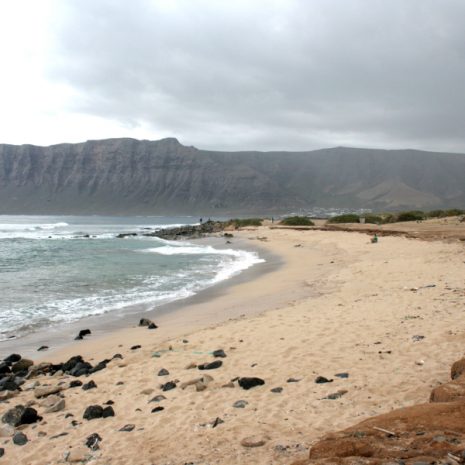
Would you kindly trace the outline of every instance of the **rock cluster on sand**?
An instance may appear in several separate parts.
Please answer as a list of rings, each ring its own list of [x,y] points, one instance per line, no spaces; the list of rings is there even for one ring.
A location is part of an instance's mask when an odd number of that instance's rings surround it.
[[[454,363],[451,370],[451,381],[436,388],[431,393],[430,402],[400,409],[371,418],[340,432],[327,434],[310,448],[309,459],[296,461],[291,465],[346,465],[359,464],[363,465],[398,464],[410,465],[431,464],[446,464],[455,465],[465,463],[465,358]]]

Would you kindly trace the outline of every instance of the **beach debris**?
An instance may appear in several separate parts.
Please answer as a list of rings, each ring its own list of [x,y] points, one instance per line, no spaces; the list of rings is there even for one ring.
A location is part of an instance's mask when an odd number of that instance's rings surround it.
[[[150,402],[148,403],[153,402],[161,402],[162,400],[166,400],[166,398],[165,396],[160,394],[161,395],[157,395],[147,402]]]
[[[341,397],[347,393],[348,391],[343,389],[342,390],[338,390],[337,392],[330,394],[322,399],[335,400]]]
[[[284,390],[283,389],[282,387],[274,387],[276,388],[272,388],[270,391],[274,393],[280,393]]]
[[[170,381],[166,383],[161,385],[160,387],[162,390],[163,391],[168,391],[176,388],[176,383],[174,381]]]
[[[200,370],[207,370],[216,369],[222,366],[223,362],[221,360],[217,360],[209,363],[204,363],[198,366],[197,368]]]
[[[285,382],[290,383],[296,383],[300,381],[302,379],[299,379],[291,377],[292,378],[287,379],[287,381]]]
[[[49,346],[44,345],[40,346],[37,350],[38,351],[45,351],[49,349]]]
[[[216,417],[216,419],[211,423],[211,427],[214,428],[215,428],[220,424],[224,423],[224,420],[220,419],[222,418]]]
[[[139,345],[135,345],[131,347],[130,350],[137,350],[141,348],[143,346]]]
[[[154,413],[159,412],[164,410],[164,407],[162,406],[158,406],[154,408],[151,411],[151,413]]]
[[[234,401],[233,407],[236,408],[245,408],[248,403],[246,400],[239,400],[235,402]]]
[[[78,334],[75,338],[75,340],[82,340],[85,336],[90,335],[91,335],[91,330],[89,329],[82,329],[84,330],[80,330]]]
[[[212,355],[216,358],[225,358],[227,356],[223,349],[217,349],[219,350],[214,350]]]
[[[63,390],[63,386],[54,385],[56,386],[39,386],[35,388],[33,392],[35,397],[38,398],[46,397],[50,395],[55,394]]]
[[[375,426],[373,426],[372,429],[382,432],[388,435],[388,437],[394,437],[398,435],[394,432],[387,430],[386,429]]]
[[[99,449],[99,443],[103,440],[99,434],[97,433],[93,433],[87,437],[85,444],[88,448],[94,451]]]
[[[250,389],[257,386],[264,385],[265,383],[266,382],[262,379],[257,377],[243,377],[238,379],[238,382],[239,386],[246,390]]]
[[[343,379],[345,379],[349,378],[349,373],[345,372],[341,372],[343,373],[337,373],[333,376]]]
[[[256,436],[248,436],[250,437],[243,438],[240,443],[243,447],[251,448],[260,447],[266,444],[266,440],[262,437]]]
[[[412,337],[413,342],[417,342],[422,340],[426,337],[422,335],[415,335],[413,336]]]
[[[91,380],[87,383],[82,385],[82,389],[84,390],[88,390],[92,389],[97,388],[97,384],[92,380]]]
[[[315,383],[320,384],[333,382],[333,380],[331,379],[327,379],[327,378],[323,376],[319,376],[315,379]]]
[[[42,420],[42,417],[38,415],[36,410],[31,407],[26,407],[22,405],[18,405],[13,408],[9,409],[2,417],[2,422],[14,427],[27,424],[31,424]]]
[[[164,368],[162,368],[162,370],[161,368],[157,374],[157,376],[166,376],[170,374],[168,370]]]
[[[21,446],[25,445],[28,441],[28,439],[26,435],[24,433],[20,432],[16,432],[13,437],[13,443],[16,445]]]
[[[134,430],[135,429],[135,425],[133,424],[127,424],[118,430],[121,432],[130,432]]]

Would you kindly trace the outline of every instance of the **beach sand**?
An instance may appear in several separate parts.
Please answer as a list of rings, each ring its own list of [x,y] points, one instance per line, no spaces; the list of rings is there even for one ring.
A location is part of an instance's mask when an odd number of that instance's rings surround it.
[[[465,244],[382,236],[377,244],[371,244],[369,235],[354,232],[262,228],[233,233],[281,257],[282,265],[270,272],[225,288],[209,300],[189,303],[169,318],[157,320],[158,329],[130,328],[102,337],[91,337],[50,354],[43,354],[43,360],[62,361],[77,353],[94,363],[120,352],[125,359],[111,361],[106,368],[81,381],[94,380],[98,387],[84,392],[80,387],[64,390],[66,409],[56,413],[43,414],[42,401],[35,399],[32,391],[26,391],[0,406],[0,415],[15,405],[32,401],[44,421],[22,427],[30,442],[23,446],[13,445],[10,438],[0,438],[5,454],[0,460],[3,464],[59,464],[70,450],[78,456],[88,436],[97,432],[102,438],[99,450],[93,452],[89,463],[99,465],[148,464],[287,464],[308,454],[309,447],[324,433],[343,428],[370,416],[425,401],[433,387],[448,380],[450,364],[465,353],[464,296]],[[115,417],[88,421],[82,418],[86,407],[93,404],[101,405],[112,399]],[[206,371],[185,368],[192,363],[198,364],[215,360],[210,353],[222,348],[227,355],[220,368]],[[260,377],[266,384],[247,390],[238,387],[223,387],[236,377]],[[181,390],[180,384],[206,374],[214,377],[205,390],[198,393],[193,385]],[[67,386],[72,376],[37,377],[42,384]],[[258,437],[265,445],[251,448],[240,444],[248,436]],[[161,393],[160,384],[177,380],[177,388]],[[315,384],[317,375],[334,380],[329,383]],[[333,400],[323,397],[343,390],[348,392]],[[147,401],[162,393],[167,399],[157,403]],[[126,424],[136,425],[131,432],[118,431]],[[232,407],[239,399],[247,402],[244,408]],[[169,376],[156,376],[161,367],[169,371]],[[150,413],[158,405],[165,407],[162,411]],[[338,373],[348,373],[348,378],[334,377]],[[280,393],[270,392],[275,387],[283,387]],[[129,350],[135,344],[141,344],[140,350]],[[224,422],[212,428],[217,417]]]

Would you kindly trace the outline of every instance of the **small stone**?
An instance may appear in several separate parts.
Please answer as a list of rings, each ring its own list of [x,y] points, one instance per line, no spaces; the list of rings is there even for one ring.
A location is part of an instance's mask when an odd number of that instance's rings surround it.
[[[4,455],[5,451],[3,447],[2,449],[0,446],[0,458]]]
[[[38,351],[44,351],[49,349],[49,346],[44,345],[40,346],[37,350]]]
[[[207,363],[203,363],[205,364],[198,365],[198,369],[201,370],[207,370],[216,369],[222,366],[223,362],[220,360],[218,360],[213,362]]]
[[[333,382],[333,380],[327,379],[328,378],[322,376],[318,376],[315,380],[315,383],[320,384]]]
[[[157,375],[160,376],[165,376],[169,375],[169,371],[164,368],[160,369]]]
[[[57,402],[49,407],[45,410],[45,413],[51,413],[58,412],[64,409],[65,407],[65,399],[61,398],[57,401]]]
[[[102,439],[98,433],[94,433],[87,437],[85,445],[90,449],[94,451],[99,449],[99,444],[102,440]]]
[[[84,390],[88,390],[92,389],[97,388],[97,387],[96,383],[92,380],[90,380],[90,381],[82,386],[83,391]]]
[[[154,413],[159,412],[165,409],[163,408],[165,407],[159,406],[156,407],[151,410],[151,413]]]
[[[91,454],[85,446],[80,446],[73,448],[66,454],[65,453],[66,461],[71,463],[86,462],[93,456]]]
[[[72,388],[78,387],[83,385],[82,381],[78,380],[74,380],[70,382],[69,387]]]
[[[141,394],[145,395],[149,395],[153,393],[154,391],[154,389],[152,388],[146,388],[141,391]]]
[[[11,369],[13,373],[25,372],[33,365],[33,361],[31,360],[22,358],[21,360],[17,362],[12,365]]]
[[[143,346],[139,345],[135,345],[131,347],[130,350],[136,350],[141,348]]]
[[[105,402],[104,405],[114,405],[114,402],[111,400],[109,400]]]
[[[172,381],[170,381],[162,385],[161,386],[162,391],[166,391],[171,390],[176,388],[176,383]]]
[[[115,359],[123,359],[123,356],[119,353],[115,353],[117,354],[114,354],[112,358]]]
[[[220,419],[222,418],[217,417],[212,423],[212,428],[214,428],[218,426],[220,424],[224,423],[224,420]]]
[[[139,322],[139,326],[146,327],[147,327],[153,322],[149,319],[145,318],[141,318]]]
[[[241,440],[241,446],[249,448],[260,447],[266,444],[266,440],[263,438],[256,436],[250,436]]]
[[[345,379],[349,378],[349,373],[345,372],[341,372],[343,373],[338,373],[333,376],[343,379]]]
[[[216,358],[225,358],[226,356],[226,354],[223,349],[220,349],[213,351],[213,356]]]
[[[36,387],[40,385],[41,384],[37,381],[31,381],[31,382],[24,384],[22,387],[23,390],[27,391],[35,389]]]
[[[274,387],[276,388],[272,388],[270,391],[274,393],[280,393],[284,390],[283,389],[282,387]]]
[[[243,400],[237,400],[233,405],[234,408],[245,408],[248,403],[247,401]]]
[[[13,437],[13,443],[19,446],[23,446],[24,445],[28,442],[28,438],[27,437],[24,433],[20,432],[16,432]]]
[[[102,416],[104,418],[116,416],[115,415],[114,409],[110,406],[108,406],[103,409]]]
[[[327,396],[322,399],[324,399],[335,400],[341,397],[347,393],[349,391],[345,390],[340,390],[335,393],[330,394]]]
[[[17,362],[22,359],[21,355],[13,353],[13,354],[10,355],[3,360],[6,363],[11,365],[12,364]]]
[[[415,335],[413,336],[412,337],[413,342],[417,342],[422,340],[426,337],[422,335]]]
[[[158,327],[155,323],[151,322],[148,326],[147,328],[150,330],[155,329],[159,328]]]
[[[118,430],[121,432],[130,432],[134,430],[135,426],[134,424],[127,424]]]
[[[67,432],[64,432],[60,433],[56,435],[50,437],[51,440],[56,439],[61,437],[66,436],[70,433]]]
[[[265,384],[265,382],[263,379],[255,377],[242,377],[244,378],[239,378],[238,382],[241,387],[246,390],[251,389],[251,388]]]
[[[159,402],[166,399],[166,397],[162,395],[158,395],[154,397],[149,401],[149,403],[152,402]]]
[[[221,386],[223,388],[234,388],[235,386],[233,382],[231,381]]]
[[[47,397],[47,396],[58,393],[59,392],[63,389],[61,386],[40,386],[34,389],[34,396],[37,398]]]
[[[90,420],[100,418],[103,416],[103,409],[101,406],[97,405],[92,405],[87,407],[83,415],[83,419]]]
[[[197,364],[194,362],[192,362],[188,364],[185,368],[186,369],[192,369],[197,368]]]
[[[423,361],[425,360],[419,360],[415,361],[415,364],[419,366],[423,366],[425,362]]]
[[[287,383],[296,383],[300,381],[300,379],[293,378],[289,378],[287,381]]]

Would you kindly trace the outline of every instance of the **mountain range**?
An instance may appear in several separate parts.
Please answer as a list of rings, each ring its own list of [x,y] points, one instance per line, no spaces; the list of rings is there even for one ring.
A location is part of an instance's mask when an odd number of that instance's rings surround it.
[[[465,207],[465,155],[411,150],[387,150],[338,147],[304,152],[264,152],[252,151],[232,152],[208,151],[182,145],[175,137],[154,141],[120,138],[47,146],[0,144],[0,214],[170,214],[222,215],[235,214],[254,214],[305,210],[313,207],[368,208],[375,210],[424,209]]]

